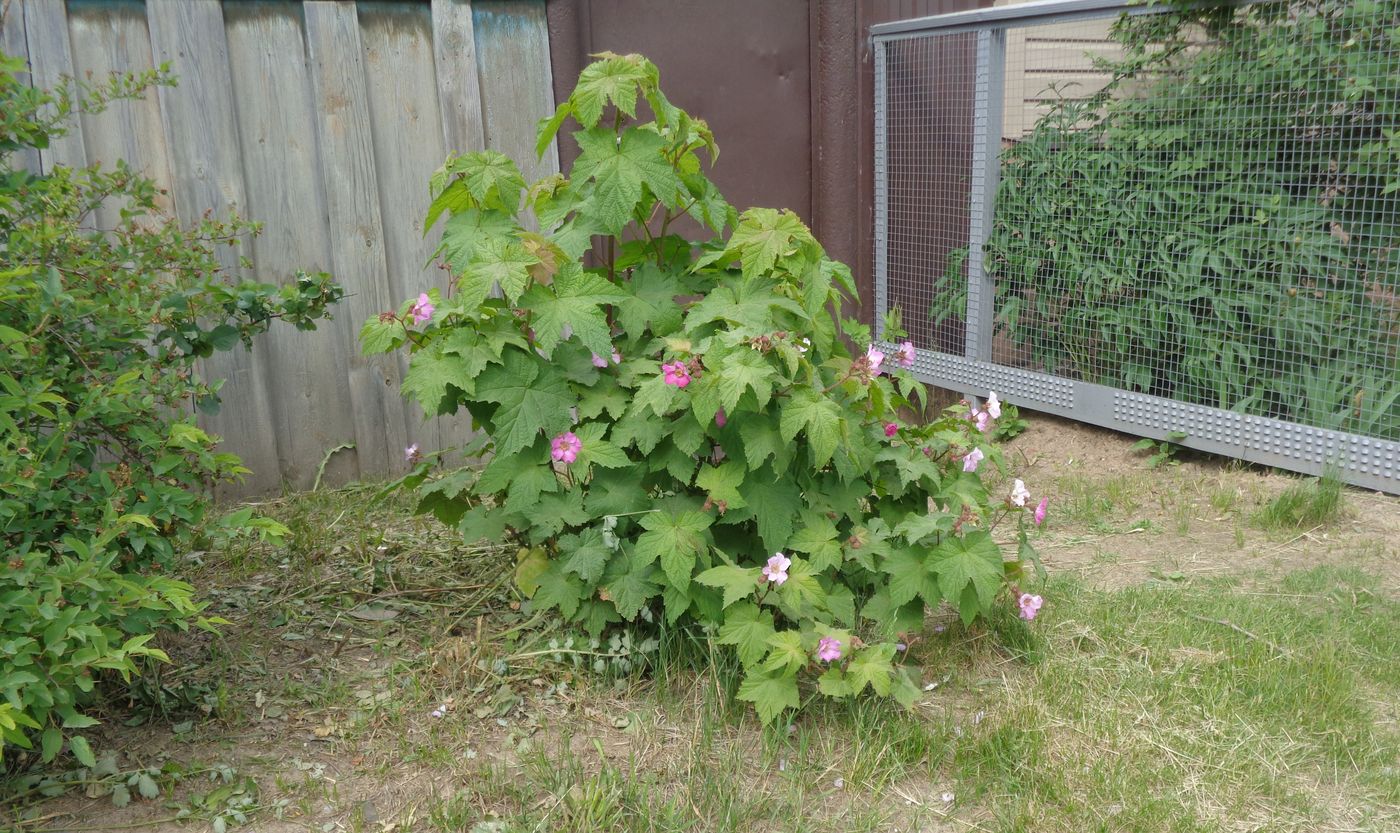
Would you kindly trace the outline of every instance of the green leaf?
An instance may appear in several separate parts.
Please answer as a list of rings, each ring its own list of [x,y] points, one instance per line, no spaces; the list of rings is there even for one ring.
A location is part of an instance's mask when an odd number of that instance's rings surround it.
[[[630,333],[644,332],[649,326],[655,336],[664,337],[673,333],[680,327],[682,319],[682,308],[676,301],[676,296],[686,294],[686,289],[675,274],[663,271],[654,264],[648,261],[635,269],[625,287],[631,294],[617,306],[617,321],[624,331]]]
[[[794,673],[808,663],[808,655],[803,646],[801,634],[796,631],[788,630],[775,633],[768,640],[770,651],[763,667],[770,671],[784,671],[788,673]]]
[[[765,416],[747,415],[738,427],[747,461],[751,470],[759,470],[769,456],[774,457],[772,468],[774,472],[785,471],[792,457],[792,447],[789,440],[784,438],[772,420]]]
[[[571,490],[544,494],[532,512],[527,516],[531,518],[530,530],[533,540],[539,540],[541,536],[552,536],[568,526],[576,526],[586,523],[590,517],[583,507],[583,497],[581,489],[577,486]]]
[[[717,467],[707,465],[702,467],[695,480],[695,485],[706,492],[710,500],[717,503],[723,501],[728,508],[738,509],[747,505],[739,489],[743,483],[748,470],[742,463],[735,461],[727,461]]]
[[[643,486],[644,471],[639,465],[625,468],[596,471],[590,483],[585,502],[589,514],[595,517],[624,514],[641,511],[650,506],[650,501]]]
[[[69,746],[75,758],[85,767],[92,768],[96,766],[96,760],[92,749],[87,739],[81,736],[74,736],[69,738]]]
[[[610,357],[613,348],[604,305],[617,303],[630,297],[605,277],[582,269],[577,263],[570,261],[557,273],[552,286],[534,285],[521,300],[521,305],[530,309],[532,325],[540,348],[548,355],[552,353],[567,326],[585,347],[599,356]]]
[[[508,238],[491,237],[483,240],[476,246],[472,259],[461,272],[459,283],[459,299],[469,309],[478,307],[497,286],[512,305],[519,300],[530,281],[529,269],[540,262],[539,258],[525,249],[519,242]]]
[[[798,388],[782,410],[780,422],[780,434],[785,441],[791,442],[800,430],[805,430],[811,447],[813,465],[819,468],[830,460],[840,440],[843,421],[839,407],[832,400],[809,388]]]
[[[966,587],[973,587],[982,611],[989,609],[1002,580],[1003,570],[1001,550],[985,530],[974,530],[961,537],[945,539],[929,556],[929,568],[937,573],[940,591],[949,599],[960,599]],[[964,610],[964,622],[971,621]]]
[[[844,671],[839,666],[831,666],[818,679],[818,690],[823,694],[830,697],[838,698],[849,697],[852,693],[850,683],[847,679]]]
[[[746,668],[761,661],[769,649],[769,639],[775,634],[773,614],[749,602],[745,602],[726,611],[724,624],[720,627],[716,641],[720,644],[735,646],[739,659]]]
[[[630,563],[630,559],[622,559],[625,566],[624,571],[614,576],[605,586],[608,593],[619,614],[627,621],[632,621],[647,602],[661,593],[662,587],[656,580],[658,572],[654,566],[636,568]]]
[[[755,592],[761,573],[761,568],[742,568],[735,565],[721,565],[706,570],[694,577],[694,581],[702,585],[723,589],[723,604],[726,609],[740,600],[750,596]]]
[[[841,544],[837,541],[838,531],[835,525],[825,516],[813,511],[803,511],[800,524],[787,544],[791,549],[808,554],[808,559],[814,571],[821,572],[841,563],[843,555]]]
[[[639,523],[646,531],[638,537],[634,552],[634,562],[639,566],[652,563],[659,558],[663,570],[670,581],[683,589],[688,587],[696,560],[707,545],[704,534],[713,521],[711,517],[699,511],[687,510],[678,512],[658,511],[641,516]]]
[[[846,668],[846,672],[853,694],[859,694],[868,684],[879,696],[888,696],[891,691],[894,669],[892,663],[895,647],[892,643],[867,646],[857,651]]]
[[[748,277],[768,272],[778,259],[794,253],[799,247],[813,242],[810,232],[798,217],[790,211],[765,208],[751,208],[741,214],[739,223],[729,241],[725,256],[741,260],[743,274]]]
[[[642,198],[644,184],[658,200],[670,207],[678,207],[682,185],[676,172],[664,155],[668,143],[658,133],[629,127],[619,136],[606,127],[597,127],[574,134],[582,151],[573,166],[573,183],[593,180],[581,210],[598,222],[602,232],[616,236],[632,220],[633,214]]]
[[[755,333],[770,332],[778,327],[776,312],[787,311],[800,318],[805,317],[805,312],[797,303],[778,293],[776,283],[766,279],[737,282],[729,281],[716,287],[703,299],[690,308],[685,321],[686,328],[692,331],[704,324],[716,321],[724,321]]]
[[[733,413],[745,391],[752,391],[760,409],[765,408],[771,396],[774,383],[775,371],[762,354],[757,351],[745,348],[726,353],[714,374],[720,402],[727,411]]]
[[[899,523],[894,530],[895,534],[904,536],[911,545],[916,544],[933,535],[947,535],[952,532],[957,517],[949,513],[935,511],[924,514],[912,514]]]
[[[770,672],[747,672],[740,685],[737,695],[738,699],[754,703],[757,712],[764,723],[770,723],[786,709],[796,709],[799,705],[799,697],[796,679],[793,675]]]
[[[519,211],[520,197],[525,188],[525,181],[514,161],[503,153],[488,149],[467,154],[450,161],[445,168],[446,173],[457,175],[477,204],[484,207],[497,208],[511,214]],[[433,216],[431,212],[425,228],[432,227]]]
[[[62,746],[63,736],[59,728],[55,726],[48,726],[41,735],[41,751],[42,759],[45,763],[50,762],[56,757]]]
[[[479,250],[492,243],[510,243],[522,229],[512,217],[495,211],[483,211],[473,208],[468,208],[455,213],[444,225],[443,238],[436,253],[447,263],[453,275],[464,275],[474,261]],[[476,297],[469,296],[463,299],[468,309],[474,309],[490,293],[490,285],[486,284],[484,293]]]
[[[739,489],[756,523],[765,551],[774,552],[782,550],[792,535],[795,519],[802,506],[801,493],[789,477],[775,479],[772,470],[766,466],[747,477]]]
[[[565,535],[558,540],[558,550],[563,557],[561,562],[563,569],[579,576],[582,580],[591,584],[595,583],[603,576],[604,568],[613,551],[604,543],[601,530],[589,527],[577,535]]]
[[[895,550],[881,562],[881,570],[890,577],[887,584],[890,603],[894,606],[900,606],[920,595],[929,605],[936,605],[942,598],[936,574],[928,565],[929,559],[925,553],[915,548],[901,548]]]
[[[532,598],[537,610],[544,610],[557,607],[566,618],[571,618],[578,609],[581,599],[587,594],[581,581],[577,578],[565,572],[558,563],[551,562],[549,568],[538,577],[538,586]]]
[[[540,433],[551,436],[569,429],[572,419],[569,410],[575,404],[568,383],[558,371],[519,351],[512,350],[505,354],[503,364],[490,366],[477,380],[475,396],[501,406],[492,417],[493,427],[491,433],[498,454],[510,454],[533,443]]]
[[[472,394],[473,383],[480,368],[473,368],[469,361],[457,355],[443,354],[441,340],[434,342],[429,348],[413,353],[401,387],[403,393],[414,398],[427,416],[434,416],[442,412],[449,387],[454,387],[468,395]]]
[[[605,412],[615,420],[620,419],[626,411],[629,401],[628,393],[610,377],[606,377],[588,387],[581,395],[579,406],[579,415],[581,419],[595,419]]]
[[[617,468],[630,466],[632,462],[620,448],[602,438],[607,428],[606,424],[599,422],[581,424],[573,429],[582,444],[576,460],[572,465],[579,467],[578,470],[586,470],[586,466],[598,466],[604,468]]]
[[[611,101],[623,114],[635,117],[638,86],[645,86],[655,68],[648,69],[650,62],[634,56],[605,55],[602,60],[594,61],[584,68],[569,101],[575,116],[582,125],[591,128],[597,125],[606,104]]]

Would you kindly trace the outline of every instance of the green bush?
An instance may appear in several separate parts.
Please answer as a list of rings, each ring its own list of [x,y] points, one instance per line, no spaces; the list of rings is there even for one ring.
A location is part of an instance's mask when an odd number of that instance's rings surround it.
[[[998,328],[1026,350],[1037,369],[1174,399],[1393,439],[1400,438],[1400,81],[1400,15],[1394,2],[1309,0],[1221,7],[1195,4],[1159,15],[1125,16],[1113,29],[1123,57],[1099,62],[1114,81],[1090,99],[1062,98],[1023,141],[1005,150],[986,262],[995,279]],[[934,318],[960,314],[964,295],[958,268],[941,284]]]
[[[572,117],[581,151],[571,173],[527,185],[512,160],[491,151],[451,159],[433,179],[429,224],[446,216],[441,253],[456,277],[450,298],[429,293],[365,324],[361,340],[370,353],[408,345],[413,355],[403,388],[431,414],[467,409],[488,445],[490,463],[430,480],[426,461],[405,482],[421,486],[421,508],[458,527],[468,540],[507,537],[521,545],[515,579],[536,609],[552,609],[596,635],[616,622],[696,623],[736,650],[745,670],[739,693],[766,721],[799,704],[803,685],[837,698],[872,690],[908,702],[919,694],[918,679],[902,666],[902,642],[921,630],[926,606],[949,602],[969,622],[989,611],[1028,557],[1026,492],[990,494],[975,470],[978,461],[1003,462],[990,437],[992,412],[970,419],[965,409],[925,425],[904,419],[922,403],[923,385],[898,367],[912,364],[912,346],[887,356],[865,346],[870,330],[833,314],[854,291],[848,269],[829,258],[792,212],[756,208],[737,215],[702,172],[702,155],[719,153],[706,124],[671,105],[658,87],[658,70],[641,56],[606,55],[585,69],[573,94],[540,129],[540,148]],[[1018,558],[1007,562],[992,529],[1006,519],[1020,526]],[[696,244],[670,231],[684,216],[716,238]],[[639,96],[655,118],[638,119]]]
[[[101,85],[70,83],[53,94],[17,82],[23,63],[0,55],[0,375],[0,539],[7,563],[0,572],[0,692],[8,708],[0,712],[0,751],[10,744],[28,748],[37,732],[46,760],[58,753],[66,731],[92,724],[81,712],[103,671],[133,674],[142,658],[164,658],[147,643],[158,628],[206,624],[188,585],[158,575],[203,524],[209,484],[245,473],[236,456],[216,451],[214,439],[194,425],[193,408],[217,408],[217,385],[202,382],[192,368],[196,359],[249,342],[278,318],[308,329],[342,293],[326,276],[301,276],[284,287],[224,283],[214,249],[254,230],[246,222],[206,220],[187,230],[160,213],[155,185],[119,162],[115,170],[63,168],[41,176],[16,167],[16,150],[45,147],[75,112],[92,112],[168,80],[162,72],[116,77]],[[275,531],[275,525],[244,512],[217,526],[222,532]],[[93,212],[102,204],[122,206],[116,228],[96,230]],[[70,740],[80,758],[90,754],[80,736]]]

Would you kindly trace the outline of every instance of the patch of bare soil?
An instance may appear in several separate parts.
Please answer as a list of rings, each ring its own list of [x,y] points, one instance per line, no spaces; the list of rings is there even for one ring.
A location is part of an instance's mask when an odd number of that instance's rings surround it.
[[[1149,469],[1147,454],[1131,450],[1137,437],[1045,415],[1031,415],[1031,428],[1006,447],[1019,477],[1051,499],[1050,523],[1038,547],[1049,570],[1074,571],[1096,586],[1117,587],[1152,579],[1231,576],[1249,585],[1265,586],[1282,574],[1327,563],[1351,565],[1379,576],[1385,588],[1400,591],[1400,497],[1347,487],[1340,514],[1332,523],[1316,528],[1285,531],[1262,529],[1253,520],[1260,509],[1301,478],[1297,475],[1186,451],[1175,461]]]

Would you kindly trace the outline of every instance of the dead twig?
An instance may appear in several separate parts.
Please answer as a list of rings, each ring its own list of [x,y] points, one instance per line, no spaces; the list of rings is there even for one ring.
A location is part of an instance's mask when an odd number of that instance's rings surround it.
[[[1225,619],[1215,619],[1195,614],[1186,614],[1191,618],[1204,622],[1226,627],[1251,639],[1262,643],[1280,655],[1285,656],[1292,655],[1289,651],[1281,646]]]

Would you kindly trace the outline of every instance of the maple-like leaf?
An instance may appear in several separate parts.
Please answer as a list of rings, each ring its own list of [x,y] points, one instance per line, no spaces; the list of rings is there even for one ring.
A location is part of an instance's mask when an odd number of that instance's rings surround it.
[[[930,555],[929,568],[937,573],[939,586],[944,596],[950,599],[960,599],[968,587],[973,588],[982,610],[988,610],[1001,583],[1003,572],[1003,558],[1000,548],[985,530],[973,530],[960,537],[945,538]],[[970,618],[964,609],[963,619],[970,622]]]
[[[772,612],[762,610],[752,603],[743,603],[727,610],[724,623],[719,630],[717,640],[719,644],[734,645],[742,663],[746,666],[754,665],[761,660],[769,650],[769,640],[775,632]]]
[[[791,442],[800,430],[805,431],[809,440],[814,466],[820,467],[830,460],[841,438],[843,418],[837,403],[815,391],[805,387],[796,390],[783,409],[780,420],[780,432],[784,441]]]
[[[629,127],[619,136],[603,126],[574,134],[582,150],[573,167],[574,184],[592,180],[581,210],[598,222],[600,232],[617,235],[632,220],[634,212],[642,198],[644,184],[658,200],[670,207],[678,207],[682,185],[676,171],[665,157],[666,140],[654,132]]]
[[[738,699],[753,703],[758,714],[764,723],[770,723],[787,709],[796,709],[799,705],[799,693],[795,676],[786,672],[764,671],[751,671],[746,674],[736,695]]]
[[[592,352],[602,356],[610,356],[613,346],[605,306],[626,300],[629,295],[602,275],[585,271],[577,262],[569,262],[563,266],[554,279],[552,286],[536,284],[521,298],[521,305],[530,310],[538,346],[549,357],[561,339],[566,325],[578,340]]]
[[[575,404],[568,383],[557,370],[523,353],[514,350],[505,354],[503,364],[489,366],[477,380],[475,394],[478,398],[500,404],[492,419],[493,424],[491,433],[498,454],[508,454],[530,445],[541,432],[551,436],[568,429],[572,422],[569,410]]]
[[[475,308],[489,296],[497,286],[509,302],[516,303],[530,282],[529,269],[539,263],[539,258],[529,252],[518,241],[492,237],[481,242],[476,248],[472,259],[461,273],[459,281],[460,301],[469,308]]]

